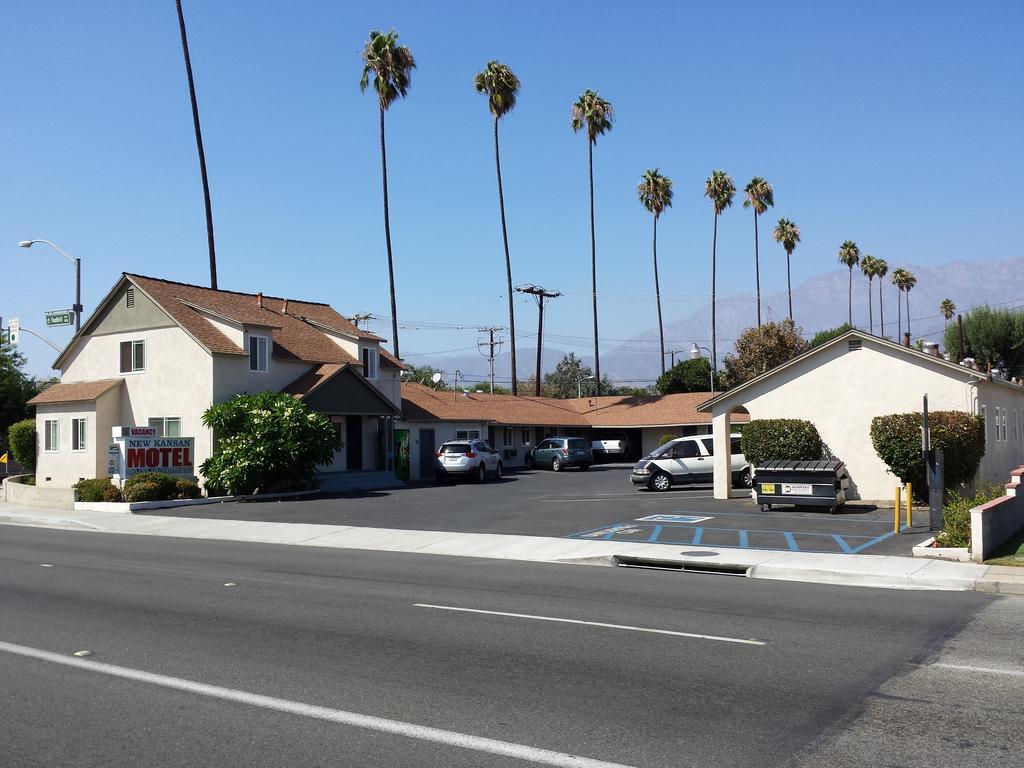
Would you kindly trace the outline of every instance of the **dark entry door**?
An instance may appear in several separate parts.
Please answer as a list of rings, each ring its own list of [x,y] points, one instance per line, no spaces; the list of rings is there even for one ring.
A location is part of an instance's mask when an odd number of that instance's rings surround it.
[[[429,479],[434,473],[435,449],[435,429],[419,429],[419,473],[421,479]]]
[[[346,419],[346,468],[349,470],[361,470],[363,467],[363,448],[362,417],[348,415]]]

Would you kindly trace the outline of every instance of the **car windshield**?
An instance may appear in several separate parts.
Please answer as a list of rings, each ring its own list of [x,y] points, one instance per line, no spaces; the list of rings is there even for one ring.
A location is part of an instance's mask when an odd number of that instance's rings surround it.
[[[569,447],[573,449],[587,449],[591,447],[586,440],[576,438],[578,439],[569,439]]]
[[[451,443],[440,446],[440,453],[466,454],[471,452],[470,444],[465,443]]]
[[[674,449],[676,445],[675,441],[670,441],[660,446],[650,453],[644,458],[657,458]]]

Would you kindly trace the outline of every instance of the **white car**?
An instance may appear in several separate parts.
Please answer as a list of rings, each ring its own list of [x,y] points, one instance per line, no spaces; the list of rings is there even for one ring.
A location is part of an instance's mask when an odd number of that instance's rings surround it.
[[[680,483],[709,483],[713,481],[714,449],[712,435],[677,438],[666,443],[640,460],[632,469],[630,477],[632,483],[656,491],[665,491]],[[751,467],[740,451],[740,434],[732,434],[731,439],[731,471],[734,485],[751,487]]]
[[[485,441],[477,439],[448,441],[442,444],[435,454],[435,476],[438,481],[442,482],[454,477],[466,477],[483,483],[488,475],[492,475],[495,479],[502,479],[503,467],[499,453],[489,446]]]

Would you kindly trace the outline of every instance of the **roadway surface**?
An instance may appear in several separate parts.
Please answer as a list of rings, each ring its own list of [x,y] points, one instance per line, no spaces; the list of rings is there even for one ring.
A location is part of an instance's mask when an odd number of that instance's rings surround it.
[[[710,486],[683,486],[660,494],[632,487],[627,468],[595,465],[586,474],[577,470],[520,472],[480,485],[464,482],[443,485],[419,484],[396,490],[376,491],[339,498],[300,498],[287,501],[239,502],[185,508],[152,510],[150,515],[343,525],[420,530],[529,535],[664,543],[698,547],[724,547],[855,554],[909,555],[913,545],[932,535],[919,526],[893,537],[893,511],[850,503],[835,516],[815,509],[776,508],[762,513],[750,498],[714,501]],[[659,515],[687,515],[700,519],[693,523],[643,519]],[[918,523],[927,523],[927,511],[917,509]]]
[[[3,766],[373,766],[390,767],[607,766],[884,766],[905,733],[928,737],[929,751],[902,756],[899,765],[1020,765],[1021,681],[1004,659],[981,658],[971,649],[1018,648],[1024,601],[973,594],[854,589],[659,571],[556,565],[99,534],[0,526],[0,753]],[[917,674],[969,680],[937,694]],[[953,646],[959,668],[935,668]],[[984,643],[971,633],[984,620]]]

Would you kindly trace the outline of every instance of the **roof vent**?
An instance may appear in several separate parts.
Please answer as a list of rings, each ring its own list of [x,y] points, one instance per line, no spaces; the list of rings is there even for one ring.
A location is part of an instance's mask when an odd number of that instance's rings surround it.
[[[863,343],[861,339],[850,339],[848,342],[848,347],[849,351],[858,351],[862,349]]]
[[[126,292],[126,308],[133,308],[135,303],[135,296],[133,287],[129,287]]]
[[[262,309],[263,307],[263,295],[260,291],[257,295],[257,299],[258,307]]]

